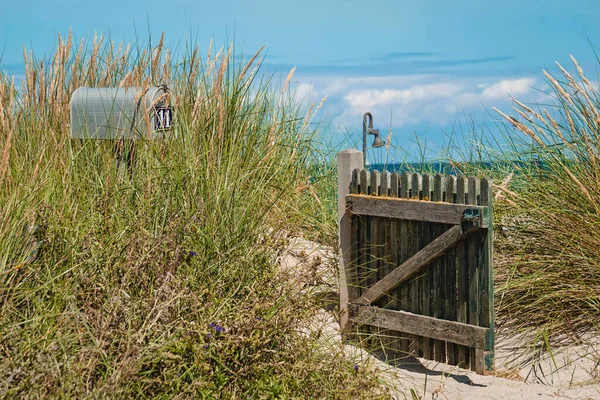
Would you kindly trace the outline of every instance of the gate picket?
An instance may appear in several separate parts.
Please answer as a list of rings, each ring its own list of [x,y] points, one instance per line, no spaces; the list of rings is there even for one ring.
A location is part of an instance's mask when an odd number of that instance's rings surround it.
[[[450,295],[446,297],[445,308],[445,317],[450,320],[457,321],[457,247],[455,247],[449,251],[446,257],[447,269],[448,269],[447,282],[448,288]],[[450,175],[445,177],[446,182],[442,200],[449,203],[455,203],[455,187],[456,177]],[[455,343],[447,342],[447,363],[451,365],[457,365],[457,356],[458,348]],[[457,245],[460,246],[462,242]]]
[[[409,281],[409,309],[412,313],[419,314],[419,289],[418,274],[415,274]],[[422,223],[415,221],[409,221],[409,233],[411,242],[410,249],[410,256],[416,254],[420,249],[419,244],[420,246],[419,240],[421,236],[420,228]],[[410,345],[409,350],[412,355],[417,356],[421,356],[421,337],[416,335],[410,335]],[[420,183],[418,174],[414,173],[411,177],[411,189],[410,198],[415,199],[419,199]]]
[[[400,220],[400,256],[399,265],[408,259],[409,245],[408,225],[408,221],[403,219],[404,220]],[[399,286],[396,293],[400,297],[401,305],[400,309],[402,310],[409,311],[409,292],[407,282]],[[406,172],[401,175],[401,189],[400,198],[409,199],[410,189],[409,191],[410,174]],[[410,345],[410,338],[408,334],[402,332],[401,347],[401,351],[408,354]]]
[[[381,279],[380,272],[381,268],[380,264],[379,249],[380,245],[379,230],[379,217],[371,216],[367,217],[368,225],[367,232],[368,238],[368,245],[367,250],[368,258],[367,271],[368,269],[367,287],[371,287],[378,281]],[[380,177],[378,171],[372,170],[370,174],[370,182],[367,194],[373,196],[378,196],[379,179]],[[376,345],[375,338],[375,334],[380,330],[374,327],[370,327],[368,334],[368,342],[372,345]]]
[[[469,290],[468,313],[467,323],[474,325],[479,325],[479,298],[478,293],[479,283],[478,272],[479,274],[478,263],[478,245],[476,241],[473,240],[468,242],[468,271],[469,277],[468,282]],[[478,198],[479,180],[474,177],[470,177],[468,181],[468,204],[477,204]],[[474,372],[476,369],[476,363],[471,361],[476,359],[475,349],[471,348],[470,351],[470,367]]]
[[[444,284],[443,275],[443,266],[442,261],[444,257],[440,257],[431,264],[433,278],[436,283],[433,296],[433,300],[434,308],[432,317],[440,318],[444,315],[441,314],[444,300],[443,295],[443,288]],[[434,360],[440,362],[445,362],[445,343],[439,340],[434,340]],[[437,174],[434,178],[434,187],[432,201],[439,202],[442,200],[442,192],[441,175]],[[444,227],[439,224],[432,224],[434,225],[432,229],[434,238],[440,236],[444,231]]]
[[[398,225],[402,223],[395,219],[390,219],[390,237],[387,242],[390,242],[390,252],[391,256],[390,260],[391,266],[390,270],[402,262],[399,256],[400,250],[398,244],[400,229]],[[397,172],[393,172],[391,176],[390,196],[396,198],[400,197],[400,176]],[[402,351],[401,342],[402,332],[392,331],[391,335],[392,337],[392,341],[391,351]],[[398,291],[392,291],[390,309],[398,310],[402,308],[400,300],[398,295]]]
[[[421,292],[421,299],[422,305],[421,314],[423,315],[432,316],[432,308],[433,308],[431,300],[432,298],[431,293],[434,286],[432,276],[432,266],[428,265],[424,271],[421,278],[422,289]],[[426,201],[431,200],[430,175],[424,174],[422,180],[422,199]],[[423,337],[423,352],[422,356],[427,359],[431,359],[433,355],[433,341],[427,337]],[[423,245],[426,245],[432,241],[432,232],[428,223],[422,223],[422,231]]]
[[[467,310],[468,270],[466,263],[466,253],[467,243],[463,242],[458,244],[456,248],[457,254],[456,260],[457,264],[457,298],[458,302],[457,315],[457,321],[467,323]],[[458,176],[457,179],[456,202],[462,204],[466,203],[466,188],[467,190],[466,179],[464,176]],[[469,351],[468,347],[458,345],[457,365],[467,369],[469,363]]]

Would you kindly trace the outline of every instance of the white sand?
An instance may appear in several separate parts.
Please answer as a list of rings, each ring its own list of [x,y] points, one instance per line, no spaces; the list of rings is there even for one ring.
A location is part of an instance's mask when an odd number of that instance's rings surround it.
[[[496,347],[496,375],[482,376],[466,370],[432,361],[416,358],[403,359],[394,365],[384,362],[385,355],[371,354],[357,347],[342,343],[338,324],[333,313],[322,308],[307,331],[313,333],[318,332],[324,348],[333,351],[340,349],[358,365],[360,370],[368,368],[378,370],[393,397],[399,399],[412,399],[411,390],[424,399],[600,399],[600,337],[587,337],[589,344],[564,348],[553,349],[553,353],[540,356],[535,362],[530,361],[531,352],[526,349],[527,338],[512,335],[506,332],[497,332]],[[288,247],[279,260],[280,270],[301,281],[312,292],[325,294],[325,298],[334,301],[338,293],[337,274],[337,257],[333,250],[300,238],[288,238]]]

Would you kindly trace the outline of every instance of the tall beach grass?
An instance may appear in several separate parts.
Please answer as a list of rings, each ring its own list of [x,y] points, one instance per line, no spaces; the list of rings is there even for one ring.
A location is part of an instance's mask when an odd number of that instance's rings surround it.
[[[0,316],[0,393],[8,398],[71,397],[194,397],[363,398],[385,396],[374,376],[356,368],[336,349],[324,349],[300,329],[317,309],[316,301],[277,273],[276,260],[286,243],[271,232],[314,230],[327,219],[327,204],[316,193],[323,171],[314,168],[313,132],[309,123],[319,105],[300,108],[288,91],[291,73],[281,88],[260,73],[261,50],[242,64],[233,59],[233,46],[219,49],[209,47],[205,56],[194,43],[180,54],[172,54],[161,37],[158,43],[117,46],[107,38],[95,37],[91,46],[68,35],[49,59],[39,59],[25,51],[25,78],[19,91],[7,75],[0,73]],[[136,140],[136,164],[129,175],[115,168],[114,144],[106,141],[74,142],[69,137],[69,98],[79,86],[130,86],[143,87],[168,83],[177,115],[172,138],[164,141]]]
[[[502,250],[507,256],[498,267],[503,280],[498,288],[497,314],[510,326],[536,329],[553,342],[579,343],[587,331],[597,332],[600,312],[600,235],[597,228],[600,223],[600,101],[598,85],[589,80],[573,56],[573,73],[557,64],[560,74],[543,73],[553,93],[552,105],[543,107],[524,104],[516,99],[512,112],[496,110],[507,122],[510,148],[504,155],[521,162],[514,165],[514,177],[498,187],[501,197],[505,199],[503,221],[497,221],[505,227],[498,233],[509,238]]]

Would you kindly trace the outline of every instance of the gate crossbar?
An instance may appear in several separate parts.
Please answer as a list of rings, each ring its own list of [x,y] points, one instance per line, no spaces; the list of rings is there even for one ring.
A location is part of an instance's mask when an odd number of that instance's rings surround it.
[[[488,206],[483,206],[447,203],[415,200],[402,198],[384,197],[376,197],[357,194],[350,194],[346,196],[346,203],[347,209],[353,214],[365,216],[383,217],[434,223],[453,224],[460,224],[464,219],[465,213],[472,215],[478,215],[478,223],[481,228],[488,228],[487,220]]]
[[[428,316],[420,315],[404,311],[384,309],[378,307],[374,307],[352,304],[349,307],[350,318],[355,322],[362,324],[380,327],[380,328],[401,331],[405,333],[426,336],[433,339],[444,340],[448,340],[454,343],[472,347],[483,350],[485,342],[485,337],[488,329],[468,324],[440,319]]]

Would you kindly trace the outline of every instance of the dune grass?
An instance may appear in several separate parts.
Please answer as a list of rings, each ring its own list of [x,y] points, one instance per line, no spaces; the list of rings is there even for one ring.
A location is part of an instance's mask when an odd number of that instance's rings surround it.
[[[184,54],[174,55],[165,46],[162,36],[157,44],[116,46],[106,38],[95,38],[92,44],[74,44],[70,33],[51,58],[42,61],[25,52],[26,76],[18,92],[8,76],[0,73],[0,257],[0,394],[10,398],[70,397],[213,398],[365,398],[386,396],[375,376],[344,358],[340,349],[324,349],[315,338],[300,332],[317,308],[316,300],[279,275],[275,263],[286,242],[272,232],[315,230],[327,222],[329,203],[320,201],[316,191],[328,171],[315,169],[314,132],[308,128],[317,107],[299,107],[287,89],[292,74],[281,88],[260,74],[260,51],[242,65],[233,59],[233,47],[211,50],[203,57],[197,45],[189,45]],[[168,83],[177,115],[171,140],[153,141],[136,140],[136,162],[130,174],[115,167],[114,143],[102,141],[72,142],[68,125],[69,95],[79,86],[147,86]]]
[[[515,328],[532,328],[541,332],[553,342],[579,343],[588,331],[597,332],[600,312],[600,235],[597,228],[600,223],[600,134],[599,87],[588,79],[573,57],[574,74],[570,73],[559,64],[560,76],[544,72],[554,98],[550,107],[531,107],[516,100],[512,115],[496,110],[507,121],[510,149],[502,155],[521,162],[513,164],[513,179],[500,188],[504,202],[504,213],[500,222],[504,228],[499,234],[508,238],[502,251],[511,256],[500,265],[500,273],[504,279],[497,289],[497,312],[504,322]]]

